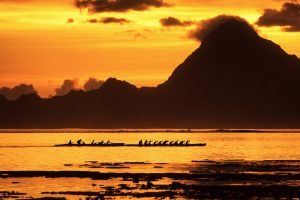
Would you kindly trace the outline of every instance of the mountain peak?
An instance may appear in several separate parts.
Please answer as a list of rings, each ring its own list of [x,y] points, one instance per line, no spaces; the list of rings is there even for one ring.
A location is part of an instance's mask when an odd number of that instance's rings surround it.
[[[231,17],[221,23],[220,23],[213,29],[211,31],[207,36],[202,42],[205,43],[206,41],[210,41],[213,40],[217,42],[224,40],[232,42],[234,40],[241,42],[241,40],[244,41],[250,41],[259,37],[257,33],[253,27],[246,21],[241,18],[239,18]]]
[[[300,73],[299,63],[299,59],[289,55],[278,45],[259,36],[252,26],[246,21],[240,18],[222,16],[224,18],[215,18],[208,27],[210,26],[210,31],[202,41],[201,46],[195,51],[175,70],[171,76],[161,87],[175,88],[172,90],[177,92],[179,87],[183,91],[189,91],[189,88],[198,88],[191,93],[202,94],[206,93],[207,96],[212,96],[212,94],[223,94],[227,97],[237,95],[242,96],[241,93],[245,96],[253,95],[264,86],[266,90],[261,90],[261,94],[266,94],[264,91],[272,90],[270,85],[277,86],[282,89],[281,84],[295,81],[294,73]],[[293,87],[297,84],[289,84],[289,88]],[[285,73],[285,77],[281,76]]]
[[[110,78],[106,80],[100,88],[101,91],[124,91],[122,90],[128,91],[132,91],[138,89],[135,86],[125,81],[122,81],[115,78]]]

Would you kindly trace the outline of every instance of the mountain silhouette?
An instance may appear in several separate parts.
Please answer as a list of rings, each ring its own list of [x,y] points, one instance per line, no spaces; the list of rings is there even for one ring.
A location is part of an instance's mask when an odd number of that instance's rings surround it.
[[[42,99],[35,95],[25,95],[15,101],[9,101],[0,97],[0,109],[4,111],[0,115],[0,128],[7,128],[300,128],[300,101],[298,77],[300,77],[300,60],[294,55],[289,55],[276,44],[271,41],[261,38],[253,28],[247,22],[236,19],[231,19],[221,24],[209,33],[202,42],[200,47],[193,52],[182,64],[177,67],[167,81],[154,88],[137,88],[129,83],[112,78],[106,80],[99,89],[87,92],[79,91],[74,91],[64,96]]]
[[[193,108],[196,118],[203,117],[201,122],[205,124],[210,124],[213,128],[215,124],[227,127],[235,127],[243,124],[243,127],[272,127],[278,123],[278,126],[286,124],[290,127],[297,124],[297,120],[293,122],[290,122],[292,115],[299,115],[299,96],[296,91],[300,89],[298,82],[298,78],[300,74],[300,61],[296,56],[287,54],[276,44],[259,36],[252,27],[245,22],[233,19],[221,25],[207,36],[199,48],[180,65],[166,82],[159,87],[166,91],[171,91],[179,97],[175,98],[183,102],[185,97],[191,100],[189,110]]]

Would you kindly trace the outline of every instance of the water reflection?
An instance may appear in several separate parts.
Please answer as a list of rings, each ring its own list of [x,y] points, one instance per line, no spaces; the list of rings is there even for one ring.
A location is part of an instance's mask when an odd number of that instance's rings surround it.
[[[188,163],[192,160],[228,160],[233,159],[256,160],[261,160],[300,159],[300,134],[292,133],[196,133],[149,133],[145,134],[137,133],[78,133],[74,134],[70,133],[41,133],[11,134],[0,133],[0,152],[1,158],[0,169],[7,170],[64,170],[69,169],[63,164],[72,163],[82,163],[88,160],[95,160],[103,162],[147,162],[156,163],[160,162],[169,163]],[[56,148],[52,146],[56,144],[66,143],[71,139],[75,141],[80,138],[87,142],[106,140],[110,140],[114,142],[137,143],[140,139],[165,140],[189,140],[193,143],[207,143],[207,147],[182,147],[178,148],[174,147],[152,148],[128,147],[98,148],[91,147],[79,148],[71,148],[65,147]],[[80,167],[75,170],[81,170]]]
[[[292,198],[299,197],[300,185],[300,134],[294,133],[144,133],[43,133],[28,133],[24,134],[0,133],[0,170],[0,199],[5,197],[25,199],[32,197],[44,197],[74,199],[82,198],[101,199],[109,197],[129,199],[138,197],[151,198],[159,197],[166,198],[191,199],[207,199],[226,198],[230,199],[265,198]],[[94,147],[53,147],[54,144],[67,143],[70,139],[74,141],[81,139],[87,142],[109,140],[113,142],[136,143],[141,139],[146,140],[189,140],[193,143],[207,143],[206,147],[112,147],[108,148]]]

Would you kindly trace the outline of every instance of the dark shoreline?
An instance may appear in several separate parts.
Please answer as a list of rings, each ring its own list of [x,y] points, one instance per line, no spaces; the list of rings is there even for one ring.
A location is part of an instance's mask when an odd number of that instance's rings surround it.
[[[199,173],[195,172],[187,173],[104,173],[93,171],[0,171],[0,178],[10,178],[14,177],[23,178],[28,177],[32,178],[34,177],[57,178],[88,178],[96,180],[105,180],[115,178],[131,178],[148,179],[146,178],[157,180],[157,179],[168,178],[176,180],[196,180],[204,178],[208,178],[222,180],[267,180],[271,181],[282,180],[300,180],[300,168],[299,173],[295,174],[290,173],[286,173],[278,174],[275,175],[271,174],[266,174],[234,173]]]
[[[103,173],[99,171],[22,171],[0,171],[0,180],[11,182],[21,182],[26,178],[26,183],[37,178],[43,178],[51,181],[75,178],[74,182],[80,187],[87,183],[83,180],[89,179],[93,186],[91,190],[75,190],[61,191],[60,189],[47,191],[40,191],[40,196],[50,199],[58,198],[63,199],[74,196],[92,199],[102,199],[111,198],[116,199],[124,197],[129,198],[170,198],[174,199],[178,198],[189,199],[261,199],[300,198],[300,160],[275,160],[253,161],[236,160],[228,161],[217,161],[201,160],[199,161],[192,161],[197,167],[185,173],[162,173],[158,172],[150,173],[145,172],[141,173],[132,173],[112,172]],[[10,195],[12,192],[0,191],[0,200],[1,198],[1,192]],[[93,166],[98,163],[89,161]],[[15,188],[20,184],[16,183]],[[20,191],[26,193],[29,191]]]
[[[84,129],[78,128],[71,129],[67,128],[65,129],[0,129],[0,133],[283,133],[281,132],[288,133],[300,133],[300,129]]]
[[[284,184],[285,180],[294,181],[300,180],[300,174],[275,175],[231,174],[204,174],[182,173],[104,173],[94,172],[62,171],[1,171],[0,173],[2,178],[19,178],[18,181],[22,182],[22,178],[28,177],[32,178],[41,177],[54,179],[57,178],[80,178],[76,181],[79,185],[82,178],[89,178],[94,181],[114,179],[118,178],[124,184],[119,184],[103,186],[99,186],[95,184],[95,189],[82,191],[72,190],[63,191],[59,190],[42,191],[41,194],[44,199],[67,199],[71,196],[85,197],[85,199],[103,199],[110,198],[117,199],[122,197],[133,198],[170,198],[174,199],[178,198],[191,199],[242,199],[265,198],[269,199],[290,198],[297,198],[300,194],[300,186]],[[157,184],[156,182],[164,178],[172,179],[171,183],[163,183]],[[22,191],[21,195],[27,194],[27,191]],[[3,192],[4,191],[0,191],[0,199]],[[15,198],[17,193],[12,193]],[[7,195],[12,194],[6,192]]]

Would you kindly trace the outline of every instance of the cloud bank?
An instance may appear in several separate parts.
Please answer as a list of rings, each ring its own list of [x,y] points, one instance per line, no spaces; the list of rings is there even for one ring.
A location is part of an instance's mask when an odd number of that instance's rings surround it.
[[[87,22],[92,23],[96,23],[111,24],[111,23],[123,25],[126,24],[133,22],[129,20],[124,18],[107,17],[106,17],[104,17],[99,20],[95,19],[91,19],[87,20]]]
[[[157,8],[169,6],[169,4],[165,3],[164,0],[112,0],[75,0],[74,3],[76,7],[80,9],[84,9],[87,8],[90,14],[91,13],[112,12],[125,12],[134,10],[135,11],[142,11],[150,9],[151,7],[155,7]]]
[[[6,97],[6,99],[11,100],[15,100],[22,96],[23,95],[25,95],[37,93],[35,89],[34,90],[33,85],[21,84],[13,88],[4,87],[0,88],[0,95],[2,95]]]
[[[88,78],[90,79],[86,81],[83,87],[84,91],[89,92],[87,91],[95,90],[100,88],[104,82],[103,80],[98,80],[94,78]]]
[[[70,91],[75,90],[77,89],[78,81],[76,80],[65,80],[60,88],[57,88],[55,91],[56,94],[54,95],[58,96],[62,96],[67,95]]]
[[[283,27],[283,31],[291,32],[295,32],[300,31],[300,4],[298,3],[297,3],[288,2],[283,4],[282,8],[280,10],[272,9],[265,9],[263,14],[258,20],[256,25],[269,27],[274,26],[279,26]]]
[[[174,17],[166,17],[168,18],[164,18],[160,19],[160,24],[165,27],[170,27],[175,26],[184,27],[193,25],[195,23],[192,21],[181,21],[181,20]]]
[[[124,18],[107,17],[105,17],[101,19],[100,18],[100,22],[105,24],[109,23],[113,23],[122,24],[130,23],[131,21]]]

